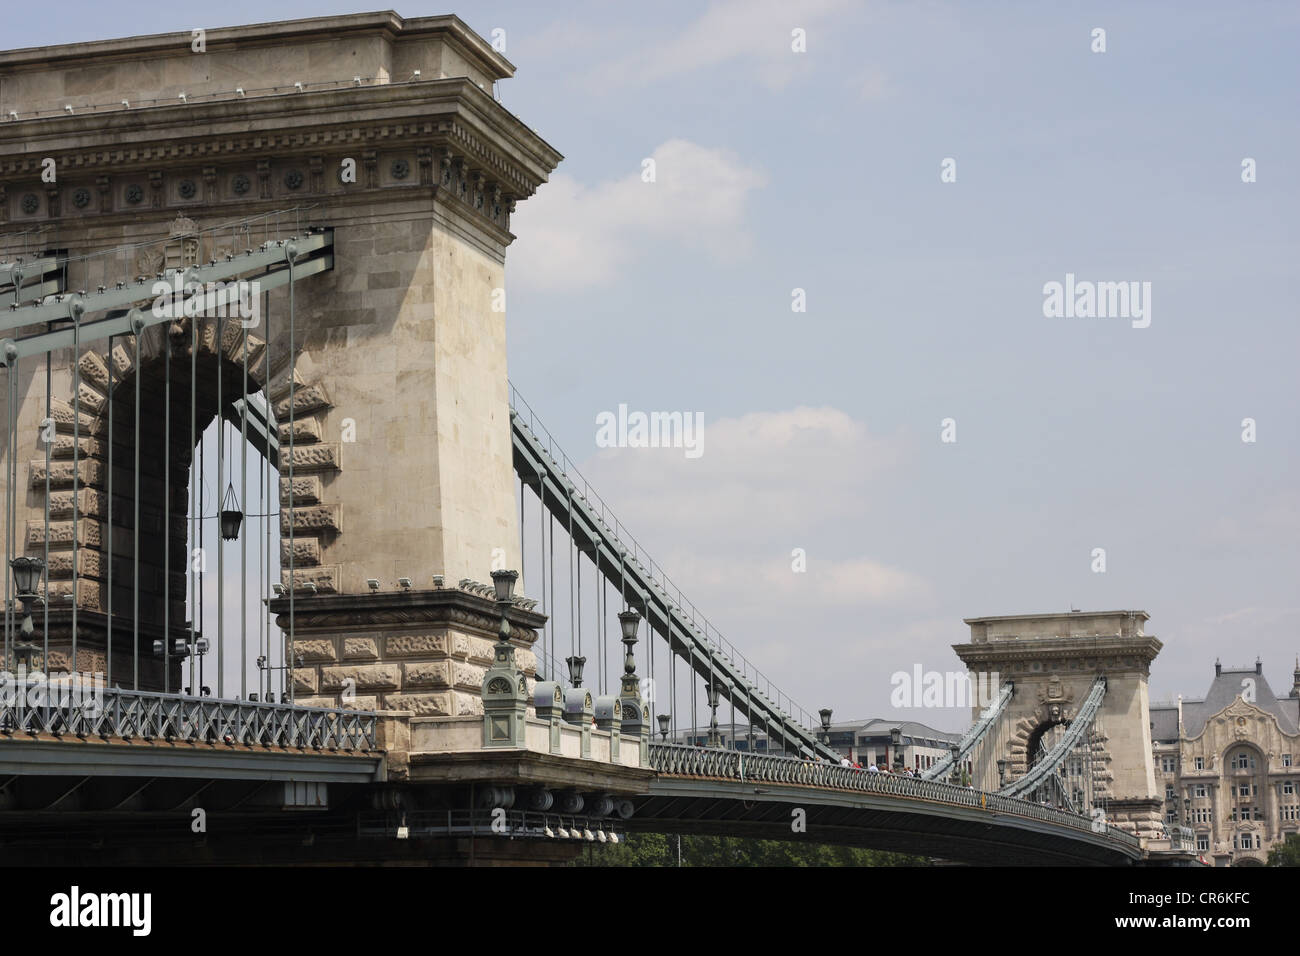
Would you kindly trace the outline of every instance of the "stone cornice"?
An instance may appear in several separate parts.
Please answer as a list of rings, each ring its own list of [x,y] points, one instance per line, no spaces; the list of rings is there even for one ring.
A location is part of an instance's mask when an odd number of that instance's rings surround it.
[[[455,15],[447,15],[406,19],[390,10],[384,11],[273,22],[248,26],[206,29],[206,44],[209,52],[306,43],[316,40],[336,40],[346,36],[382,35],[391,41],[442,35],[451,46],[489,75],[506,78],[514,75],[515,67]],[[85,69],[88,65],[155,57],[189,50],[191,32],[181,32],[13,50],[0,52],[0,70],[8,74],[60,67],[70,63]]]
[[[59,117],[0,125],[0,181],[14,182],[38,177],[43,157],[53,157],[61,174],[78,170],[127,172],[145,165],[170,166],[272,155],[279,159],[298,154],[341,151],[379,144],[441,146],[481,170],[518,199],[531,195],[563,157],[467,78],[453,79],[130,110]]]
[[[460,588],[443,588],[428,590],[307,596],[297,597],[294,602],[295,627],[312,631],[346,628],[357,626],[426,624],[431,625],[455,624],[494,636],[500,623],[500,612],[495,602]],[[528,648],[537,638],[536,632],[547,620],[546,616],[516,606],[511,607],[509,618],[512,625],[511,642]],[[269,610],[277,615],[276,624],[283,630],[288,631],[289,599],[281,596],[269,602]]]
[[[997,662],[1040,661],[1047,657],[1066,660],[1088,660],[1098,658],[1135,657],[1148,666],[1162,648],[1162,642],[1151,634],[1131,637],[1078,637],[997,641],[951,645],[960,659],[969,666],[985,665]]]

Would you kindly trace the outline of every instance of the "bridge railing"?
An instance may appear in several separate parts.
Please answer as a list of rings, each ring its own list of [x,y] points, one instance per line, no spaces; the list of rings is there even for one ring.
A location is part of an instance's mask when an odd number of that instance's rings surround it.
[[[875,773],[827,763],[773,755],[762,755],[733,750],[695,747],[677,744],[657,743],[650,746],[650,766],[660,774],[759,783],[782,784],[905,796],[962,806],[975,807],[1038,820],[1078,830],[1095,832],[1093,820],[1065,811],[1023,800],[975,790],[937,781],[880,772]],[[1107,838],[1137,848],[1141,845],[1137,836],[1107,825],[1103,832]]]
[[[377,716],[374,712],[311,707],[77,686],[62,688],[33,679],[7,683],[0,695],[0,735],[24,734],[154,740],[318,750],[375,751]]]

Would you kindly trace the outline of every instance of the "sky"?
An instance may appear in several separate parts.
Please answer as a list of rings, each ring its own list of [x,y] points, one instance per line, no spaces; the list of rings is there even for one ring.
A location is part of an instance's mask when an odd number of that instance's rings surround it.
[[[406,17],[454,12],[485,37],[500,29],[517,76],[498,85],[501,101],[566,157],[547,183],[514,214],[507,268],[510,379],[614,512],[720,631],[807,708],[833,707],[837,719],[894,715],[956,730],[970,711],[892,709],[891,674],[959,668],[950,645],[969,639],[963,617],[1140,608],[1164,646],[1151,671],[1152,699],[1202,695],[1215,663],[1263,666],[1275,692],[1287,693],[1300,644],[1297,332],[1295,294],[1300,155],[1300,8],[1285,3],[882,3],[835,0],[722,0],[705,3],[491,3],[397,8]],[[357,11],[351,3],[228,0],[215,22],[158,21],[156,4],[71,2],[64,18],[10,18],[1,45],[9,48]],[[598,447],[597,418],[620,408],[703,416],[703,449]],[[1045,316],[1045,284],[1135,281],[1144,292],[1146,318]]]

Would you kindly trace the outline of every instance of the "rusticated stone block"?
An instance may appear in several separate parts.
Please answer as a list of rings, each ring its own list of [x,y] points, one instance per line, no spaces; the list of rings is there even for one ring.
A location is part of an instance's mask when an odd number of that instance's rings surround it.
[[[317,691],[317,674],[315,668],[294,668],[293,675],[295,694],[311,694]]]
[[[408,711],[419,717],[452,715],[452,693],[448,691],[439,693],[395,693],[383,695],[383,707],[387,710]]]
[[[339,570],[337,566],[325,566],[323,567],[301,568],[295,567],[293,573],[294,583],[291,588],[296,591],[300,591],[306,583],[314,583],[318,591],[324,593],[336,593]],[[290,574],[287,568],[281,571],[281,582],[284,587],[290,588]]]
[[[344,638],[343,658],[350,660],[361,659],[377,660],[379,656],[376,638],[364,637],[360,638]]]
[[[474,691],[481,692],[483,677],[485,673],[485,668],[462,662],[454,662],[453,673],[453,682],[456,687]]]
[[[321,671],[321,689],[338,692],[345,689],[349,680],[353,682],[352,687],[358,691],[390,688],[396,690],[400,685],[400,666],[394,663],[382,663],[380,664],[362,664],[340,665],[323,667]]]
[[[402,665],[404,676],[403,689],[426,687],[445,688],[451,686],[450,671],[451,662],[447,660],[440,661],[410,662]]]
[[[76,604],[78,608],[102,611],[105,607],[105,590],[101,582],[88,578],[77,578],[76,583]],[[72,593],[73,580],[67,579],[51,581],[47,586],[47,592],[52,606],[71,607],[71,603],[66,596]]]
[[[337,533],[340,529],[340,505],[314,505],[281,511],[281,534],[285,536],[289,534],[291,516],[295,534],[325,531]]]
[[[319,565],[321,552],[319,540],[314,537],[295,537],[293,544],[293,564],[295,569],[300,568],[313,567]],[[281,547],[281,566],[287,569],[290,563],[290,556],[289,542],[287,538],[282,538]]]
[[[101,548],[101,523],[92,519],[79,519],[76,523],[76,534],[78,546]],[[69,521],[52,521],[49,526],[51,548],[70,548],[73,543],[74,522]],[[28,521],[27,526],[26,542],[29,549],[44,545],[45,538],[45,525],[42,521]]]
[[[52,402],[51,409],[51,416],[55,422],[58,433],[74,433],[74,408],[72,404],[56,397]],[[102,433],[107,431],[107,419],[99,420],[93,413],[81,408],[79,429],[82,434]]]
[[[81,409],[97,413],[102,408],[106,400],[106,395],[89,383],[81,381],[79,391]]]
[[[297,505],[314,504],[320,501],[322,488],[320,476],[310,475],[301,477],[297,476],[293,479],[293,499],[292,503]],[[289,490],[289,481],[288,477],[281,477],[280,482],[281,505],[291,505]]]
[[[107,458],[107,444],[89,435],[81,434],[78,447],[79,452],[77,457],[81,458],[96,457]],[[51,456],[56,459],[69,459],[73,457],[74,435],[55,434],[51,450]]]
[[[81,381],[90,383],[103,392],[108,393],[108,367],[104,356],[92,350],[84,353],[78,363],[80,371]],[[120,378],[115,381],[120,382]]]
[[[77,493],[76,503],[79,516],[91,515],[97,517],[105,517],[107,509],[107,494],[90,488],[80,488]],[[50,498],[50,512],[52,517],[71,517],[73,510],[73,492],[69,490],[51,491]]]
[[[315,384],[303,387],[295,386],[292,398],[294,417],[303,415],[322,408],[328,408],[330,404],[327,394],[322,384]],[[288,420],[290,411],[290,398],[287,394],[275,402],[275,419],[282,422]]]
[[[101,555],[99,551],[86,548],[76,549],[78,567],[76,572],[79,576],[102,577],[101,568]],[[73,550],[58,552],[51,552],[48,572],[49,578],[71,578],[74,572],[73,565]]]
[[[481,696],[462,693],[453,692],[456,716],[481,716],[484,712],[483,702]]]
[[[295,446],[291,455],[286,455],[293,463],[295,477],[302,473],[336,470],[340,469],[339,448],[338,443],[320,443],[311,445]],[[282,472],[288,474],[287,461],[282,467]]]
[[[334,662],[337,658],[333,641],[328,639],[315,639],[307,640],[297,639],[293,645],[295,654],[301,655],[304,662]]]
[[[285,423],[279,426],[279,440],[282,446],[289,447],[291,434],[295,447],[299,444],[311,444],[321,441],[321,430],[320,423],[314,415],[299,419],[296,418],[291,429],[289,424]]]
[[[385,657],[447,656],[449,639],[447,634],[401,634],[387,637],[385,643]]]
[[[471,635],[461,635],[467,639],[466,653],[470,661],[485,665],[490,665],[494,658],[494,642],[483,638]]]
[[[93,459],[83,459],[77,463],[78,482],[82,485],[100,484],[104,481],[105,467],[100,461]],[[49,469],[51,487],[71,487],[73,483],[73,464],[72,460],[56,461],[51,462]],[[29,462],[30,486],[44,486],[46,477],[46,465],[43,458]]]
[[[295,702],[296,706],[336,709],[347,709],[363,711],[377,711],[379,707],[379,698],[375,696],[363,696],[359,695],[349,701],[342,701],[338,695],[328,696],[299,696],[295,693]]]

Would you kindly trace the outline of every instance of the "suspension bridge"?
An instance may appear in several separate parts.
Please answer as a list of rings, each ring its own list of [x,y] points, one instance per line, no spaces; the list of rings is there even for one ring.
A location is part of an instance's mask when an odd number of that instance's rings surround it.
[[[974,620],[959,654],[975,671],[1002,671],[1002,690],[945,758],[917,776],[846,768],[829,739],[830,711],[808,712],[723,637],[622,524],[506,379],[504,313],[497,311],[512,210],[543,184],[562,156],[502,105],[494,90],[515,68],[454,16],[408,19],[382,12],[213,30],[200,57],[185,33],[0,53],[6,100],[0,134],[0,349],[5,368],[4,529],[7,568],[0,730],[0,838],[11,860],[132,861],[563,861],[586,841],[616,842],[631,832],[716,833],[851,844],[970,862],[1125,864],[1149,862],[1161,829],[1146,721],[1146,670],[1160,643],[1141,631],[1142,612]],[[668,735],[706,711],[715,741],[722,708],[728,747],[670,744]],[[104,81],[76,96],[70,77],[93,66]],[[299,75],[284,75],[280,53],[307,50]],[[169,87],[140,65],[165,60]]]

